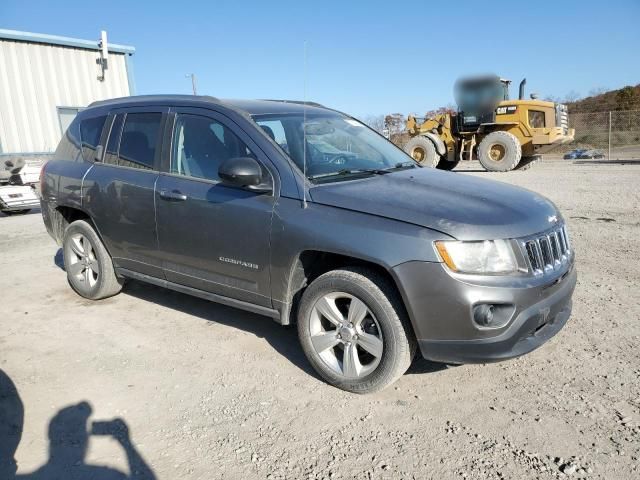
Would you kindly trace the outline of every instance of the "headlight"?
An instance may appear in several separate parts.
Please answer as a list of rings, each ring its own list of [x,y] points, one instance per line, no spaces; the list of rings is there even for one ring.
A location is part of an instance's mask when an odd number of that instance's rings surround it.
[[[435,246],[442,259],[451,270],[462,273],[487,274],[500,274],[517,272],[518,266],[517,261],[509,240],[487,240],[485,241],[436,241]]]

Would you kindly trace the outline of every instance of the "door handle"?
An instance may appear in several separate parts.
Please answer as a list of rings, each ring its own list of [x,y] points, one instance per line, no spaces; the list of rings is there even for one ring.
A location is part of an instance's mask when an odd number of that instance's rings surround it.
[[[167,200],[182,201],[186,201],[188,197],[184,194],[177,190],[169,191],[165,190],[161,190],[159,194],[161,198]]]

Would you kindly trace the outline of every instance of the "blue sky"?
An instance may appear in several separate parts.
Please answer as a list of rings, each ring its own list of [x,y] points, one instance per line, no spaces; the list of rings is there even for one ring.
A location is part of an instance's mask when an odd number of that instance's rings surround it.
[[[90,1],[0,0],[0,28],[44,33],[96,40],[101,29],[107,29],[111,42],[136,46],[135,73],[138,93],[190,93],[191,85],[185,73],[196,72],[200,93],[226,98],[279,98],[300,99],[303,95],[303,41],[308,43],[307,98],[359,116],[396,112],[421,112],[453,102],[452,87],[456,78],[465,74],[494,72],[517,82],[526,75],[529,90],[561,98],[573,91],[585,96],[596,87],[616,88],[640,82],[640,4],[638,0],[527,2],[505,1],[414,2],[329,0],[267,1]],[[423,2],[425,7],[408,9]]]

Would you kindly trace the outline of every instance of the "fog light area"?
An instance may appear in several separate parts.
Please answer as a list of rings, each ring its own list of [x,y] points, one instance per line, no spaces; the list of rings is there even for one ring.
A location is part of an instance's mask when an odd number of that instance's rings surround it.
[[[473,320],[480,328],[498,328],[502,327],[508,323],[514,311],[514,306],[509,304],[494,304],[486,303],[484,304],[479,304],[474,306],[473,311]]]

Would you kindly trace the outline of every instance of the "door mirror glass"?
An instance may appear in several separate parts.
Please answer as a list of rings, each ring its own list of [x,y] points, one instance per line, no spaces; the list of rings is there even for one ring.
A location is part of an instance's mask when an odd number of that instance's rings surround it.
[[[218,174],[223,184],[238,187],[244,187],[256,190],[262,190],[260,187],[262,183],[262,170],[260,165],[255,159],[248,157],[236,157],[225,161],[219,166]]]
[[[103,153],[103,147],[102,145],[98,145],[96,148],[94,159],[95,161],[100,162],[102,161]]]

